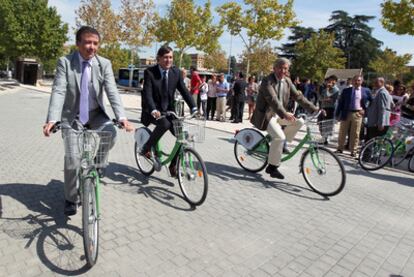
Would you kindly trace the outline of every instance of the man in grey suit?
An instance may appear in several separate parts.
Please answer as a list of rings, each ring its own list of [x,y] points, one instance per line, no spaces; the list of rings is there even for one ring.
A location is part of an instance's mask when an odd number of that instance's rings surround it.
[[[374,86],[376,91],[375,96],[372,100],[368,107],[367,112],[367,118],[368,120],[367,125],[368,129],[367,136],[366,140],[379,136],[384,135],[387,131],[389,127],[390,123],[390,115],[392,102],[392,98],[388,91],[384,87],[385,80],[381,76],[375,80]]]
[[[86,127],[93,130],[111,131],[114,141],[116,134],[115,127],[111,124],[110,119],[105,110],[103,95],[104,89],[116,117],[127,131],[132,131],[133,127],[127,120],[121,100],[116,86],[110,61],[102,57],[96,55],[100,40],[100,36],[97,30],[87,26],[83,26],[77,31],[76,38],[77,51],[59,59],[57,64],[56,73],[52,89],[46,123],[43,127],[44,136],[50,136],[51,131],[56,122],[61,121],[72,125],[75,119]],[[77,190],[76,186],[78,169],[73,169],[70,165],[69,157],[65,157],[64,175],[65,183],[64,189],[65,193],[65,215],[76,215],[77,203]]]

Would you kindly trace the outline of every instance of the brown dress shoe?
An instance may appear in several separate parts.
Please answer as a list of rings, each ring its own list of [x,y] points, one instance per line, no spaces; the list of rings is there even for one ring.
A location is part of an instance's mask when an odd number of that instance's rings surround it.
[[[176,178],[178,176],[177,173],[177,166],[175,164],[171,164],[169,167],[169,170],[171,177]]]

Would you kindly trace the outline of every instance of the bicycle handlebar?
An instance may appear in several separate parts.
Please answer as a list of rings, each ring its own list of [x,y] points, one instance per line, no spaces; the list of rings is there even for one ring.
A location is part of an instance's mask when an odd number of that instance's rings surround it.
[[[51,130],[52,133],[55,133],[63,128],[66,129],[71,129],[72,127],[70,124],[57,121],[53,126]],[[121,122],[120,122],[116,119],[112,119],[111,124],[112,124],[118,128],[120,129],[124,128],[124,127]],[[81,123],[76,120],[74,121],[77,122],[79,126],[83,126]],[[83,127],[84,130],[87,128]]]
[[[159,120],[167,116],[173,115],[171,116],[173,116],[177,119],[181,120],[194,118],[195,117],[201,114],[197,111],[192,113],[192,114],[185,116],[181,116],[183,117],[178,116],[174,111],[165,111],[167,112],[162,112],[160,117],[159,117],[155,120]]]
[[[322,109],[320,109],[320,110],[310,115],[308,115],[304,113],[299,114],[297,117],[298,118],[302,118],[306,121],[310,121],[310,120],[318,118],[322,112]]]

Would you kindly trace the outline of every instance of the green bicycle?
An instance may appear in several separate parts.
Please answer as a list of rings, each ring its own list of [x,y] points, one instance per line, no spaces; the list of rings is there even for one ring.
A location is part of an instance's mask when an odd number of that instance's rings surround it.
[[[107,131],[88,130],[79,123],[75,121],[77,128],[73,129],[69,124],[57,122],[51,132],[56,133],[60,128],[62,130],[65,148],[65,157],[71,169],[79,169],[78,178],[78,194],[82,208],[82,220],[83,242],[87,266],[90,268],[95,265],[98,257],[99,243],[100,198],[100,177],[98,172],[98,168],[104,168],[107,164],[108,153],[112,143],[112,133]],[[113,123],[120,128],[123,128],[115,119]]]
[[[409,120],[405,121],[402,117],[401,120],[395,127],[388,129],[385,135],[370,139],[361,149],[358,159],[359,165],[365,170],[370,171],[374,171],[382,168],[391,162],[391,166],[397,166],[402,163],[405,159],[409,158],[408,165],[409,171],[414,172],[414,147],[411,145],[414,144],[414,123]]]
[[[300,162],[299,169],[310,188],[317,193],[326,197],[335,195],[341,192],[345,185],[346,179],[346,175],[344,167],[341,161],[332,151],[316,142],[315,137],[311,131],[311,123],[314,123],[320,112],[315,115],[310,117],[300,115],[305,119],[306,129],[306,134],[292,152],[282,157],[282,163],[294,157],[307,143],[308,146],[303,153]],[[264,169],[268,163],[269,145],[271,138],[269,134],[264,135],[259,131],[253,128],[245,128],[236,133],[234,147],[234,153],[237,163],[244,169],[250,172],[258,172]],[[330,120],[317,122],[322,133],[326,131],[330,133],[332,124]],[[321,134],[323,136],[329,134]]]
[[[160,140],[152,150],[153,153],[150,159],[140,154],[142,146],[147,142],[151,134],[151,130],[145,126],[137,129],[135,135],[135,157],[137,165],[142,174],[149,176],[155,171],[160,171],[162,167],[170,164],[173,159],[178,153],[177,166],[178,182],[181,190],[186,201],[191,205],[197,206],[202,204],[206,199],[208,188],[208,176],[205,164],[198,152],[194,148],[194,142],[204,142],[204,137],[205,119],[200,117],[196,118],[195,114],[185,117],[180,117],[174,112],[168,112],[162,116],[172,116],[177,119],[173,121],[176,140],[174,146],[170,153],[166,153],[162,150],[162,146]]]

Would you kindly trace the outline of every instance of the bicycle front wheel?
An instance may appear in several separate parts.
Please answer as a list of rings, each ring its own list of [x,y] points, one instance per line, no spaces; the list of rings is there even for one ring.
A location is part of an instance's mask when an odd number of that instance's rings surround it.
[[[140,149],[137,142],[135,142],[134,149],[135,155],[135,159],[138,167],[142,174],[146,175],[147,176],[151,175],[154,171],[155,170],[154,163],[152,160],[140,154]]]
[[[265,140],[258,146],[253,150],[249,150],[241,144],[236,140],[234,146],[234,153],[236,160],[241,167],[247,171],[255,173],[260,171],[264,169],[268,162],[269,145]]]
[[[194,149],[190,148],[185,148],[180,154],[178,161],[178,166],[177,170],[178,176],[178,181],[182,192],[186,201],[192,205],[201,205],[205,200],[207,195],[208,187],[208,176],[206,168],[204,162],[198,153]]]
[[[328,149],[324,147],[314,147],[306,150],[303,155],[301,161],[301,171],[306,182],[312,190],[321,195],[326,196],[332,196],[338,194],[343,190],[346,180],[346,175],[344,167],[342,163],[336,155]]]
[[[371,171],[377,170],[385,166],[391,159],[394,151],[394,147],[392,141],[386,138],[381,137],[377,137],[370,140],[363,146],[360,152],[358,159],[359,164],[364,170]]]
[[[94,266],[96,262],[98,257],[99,237],[99,224],[97,206],[95,185],[94,178],[86,178],[82,186],[82,217],[83,237],[84,249],[88,268]]]

